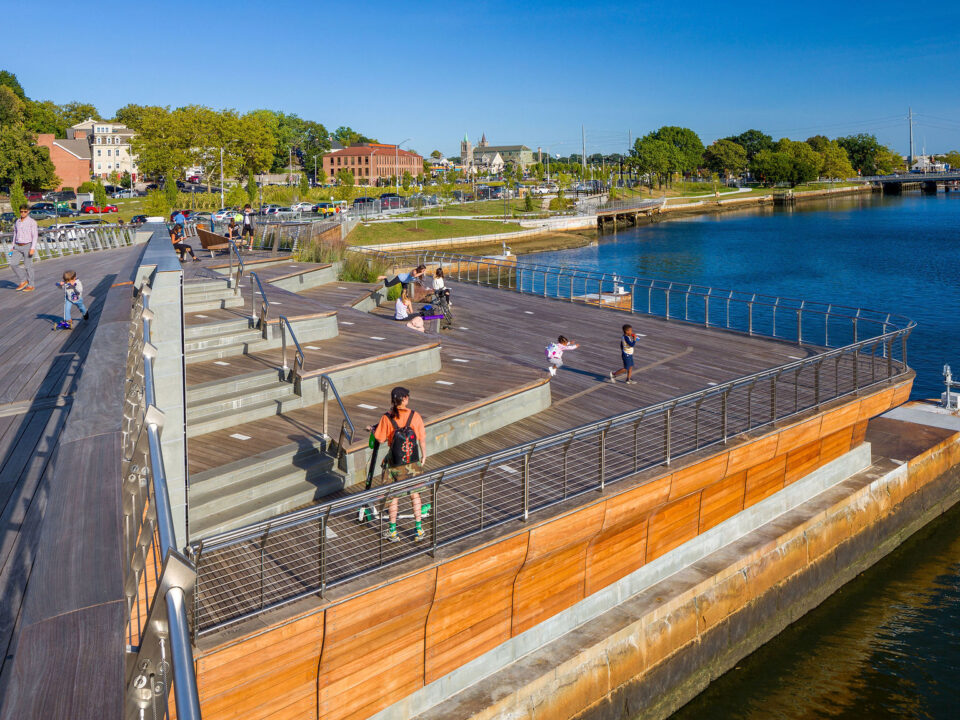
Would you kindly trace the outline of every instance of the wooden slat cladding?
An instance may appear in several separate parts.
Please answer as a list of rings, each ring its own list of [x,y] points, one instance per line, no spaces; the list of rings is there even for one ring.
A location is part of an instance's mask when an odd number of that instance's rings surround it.
[[[827,463],[863,441],[865,427],[858,399],[845,406],[743,443],[614,495],[600,496],[590,505],[558,517],[542,520],[476,550],[469,551],[246,640],[210,651],[197,662],[205,720],[241,717],[255,719],[298,717],[364,719],[560,612]],[[870,413],[888,409],[871,399]],[[898,395],[886,392],[888,403]]]
[[[367,717],[423,685],[426,621],[436,590],[437,568],[430,569],[384,586],[326,610],[324,647],[319,667],[318,700],[318,715],[326,720]]]

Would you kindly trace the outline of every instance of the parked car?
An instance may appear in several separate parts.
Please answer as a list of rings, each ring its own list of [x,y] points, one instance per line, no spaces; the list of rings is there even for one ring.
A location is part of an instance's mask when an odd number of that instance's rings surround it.
[[[280,206],[275,204],[262,205],[259,211],[259,215],[264,215],[275,214],[279,210]]]
[[[313,212],[326,216],[330,216],[334,215],[340,211],[340,207],[328,202],[322,202],[313,206]]]
[[[130,224],[134,226],[138,226],[144,224],[147,219],[147,215],[136,215],[131,218]]]
[[[108,224],[106,220],[95,218],[85,218],[77,220],[72,225],[79,226],[90,226]]]
[[[127,199],[137,197],[136,191],[131,189],[123,189],[112,194],[113,199]]]
[[[359,197],[354,199],[353,203],[354,207],[366,205],[375,203],[375,199],[370,197]]]
[[[313,208],[313,204],[309,202],[300,202],[292,205],[292,210],[296,212],[310,212]]]
[[[35,191],[25,192],[25,197],[27,201],[39,201],[43,199],[43,194],[39,192]]]
[[[242,214],[238,210],[231,208],[221,208],[212,215],[215,222],[228,222],[231,217],[235,217],[238,214]]]
[[[16,215],[12,212],[5,212],[0,215],[0,223],[13,223],[16,219]]]
[[[58,203],[57,208],[55,212],[57,217],[77,217],[81,214],[79,211],[71,208],[65,203]]]
[[[53,211],[45,210],[31,210],[29,215],[33,220],[39,221],[51,219],[57,217]]]
[[[199,176],[195,174],[187,178],[187,182],[196,184],[201,182],[200,181],[200,177]]]
[[[52,202],[38,202],[31,205],[30,208],[31,211],[37,210],[40,211],[48,211],[55,214],[56,208],[56,204]]]
[[[94,201],[84,201],[81,205],[80,210],[80,214],[103,213],[118,212],[118,208],[114,205],[107,204],[102,207],[97,207]]]

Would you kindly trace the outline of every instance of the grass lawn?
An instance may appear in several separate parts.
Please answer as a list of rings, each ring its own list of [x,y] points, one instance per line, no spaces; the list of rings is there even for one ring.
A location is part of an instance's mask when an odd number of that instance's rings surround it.
[[[454,216],[477,215],[502,216],[504,211],[504,200],[486,200],[461,203],[452,203],[441,208],[431,207],[422,211],[422,216]],[[524,201],[513,199],[507,201],[507,213],[509,218],[513,212],[526,213]],[[537,213],[541,208],[541,202],[540,198],[534,198],[534,209],[530,212]]]
[[[518,223],[502,223],[474,220],[440,219],[424,219],[416,223],[408,221],[392,223],[384,222],[358,225],[350,234],[347,239],[350,244],[363,245],[437,239],[501,233],[518,231],[522,229]]]

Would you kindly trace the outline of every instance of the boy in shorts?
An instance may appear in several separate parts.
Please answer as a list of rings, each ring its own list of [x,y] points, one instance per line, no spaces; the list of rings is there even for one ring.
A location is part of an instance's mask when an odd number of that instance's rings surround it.
[[[623,367],[615,371],[610,371],[608,381],[612,383],[616,382],[615,377],[622,373],[626,373],[626,379],[625,384],[636,384],[632,379],[632,374],[634,366],[634,347],[638,336],[634,332],[632,326],[626,324],[622,326],[622,337],[620,343],[622,363]]]

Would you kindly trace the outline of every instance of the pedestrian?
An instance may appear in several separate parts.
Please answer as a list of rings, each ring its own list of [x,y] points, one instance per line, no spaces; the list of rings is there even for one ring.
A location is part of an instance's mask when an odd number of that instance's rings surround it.
[[[173,218],[173,222],[180,226],[185,231],[186,220],[186,216],[183,210],[178,210],[175,214]]]
[[[55,284],[64,290],[64,305],[63,322],[58,327],[65,329],[71,329],[72,325],[71,310],[75,305],[85,321],[89,319],[89,314],[83,300],[83,288],[82,283],[77,277],[77,273],[72,270],[66,270],[62,276],[62,281]]]
[[[25,292],[34,291],[34,274],[32,263],[35,254],[39,231],[36,221],[29,216],[29,205],[21,204],[19,208],[19,219],[14,223],[13,244],[10,254],[10,261],[16,276],[20,281],[16,289]],[[22,271],[20,265],[21,261],[23,265]]]
[[[400,273],[391,279],[387,279],[386,275],[378,276],[377,280],[385,280],[384,287],[390,287],[397,284],[401,284],[406,285],[416,281],[423,277],[426,270],[426,266],[420,263],[412,272],[406,273]]]
[[[622,326],[622,336],[620,341],[621,357],[623,367],[615,371],[610,371],[608,381],[612,383],[616,382],[615,377],[622,373],[626,373],[626,377],[625,384],[636,384],[632,379],[632,374],[634,366],[634,348],[637,340],[637,336],[634,331],[631,325],[627,324]]]
[[[194,262],[200,262],[200,259],[196,257],[191,246],[184,242],[184,230],[181,225],[174,223],[171,231],[171,239],[173,247],[178,254],[181,263],[185,261],[186,253],[189,253]]]
[[[562,356],[565,351],[578,349],[579,345],[569,340],[564,336],[560,335],[555,343],[552,343],[545,348],[545,354],[549,364],[548,369],[551,377],[555,376],[557,369],[563,366]]]
[[[229,240],[233,241],[237,240],[240,236],[240,228],[234,218],[230,218],[225,235]]]
[[[249,203],[244,206],[242,220],[241,242],[249,235],[248,251],[253,251],[254,235],[254,212]]]
[[[394,387],[391,392],[391,410],[383,415],[374,431],[374,439],[388,448],[383,464],[382,483],[396,483],[421,475],[426,458],[424,424],[420,414],[409,407],[410,391],[403,387]],[[415,524],[415,541],[421,541],[426,537],[422,527],[421,502],[419,491],[412,491],[411,495]],[[385,538],[391,542],[397,542],[399,538],[397,531],[398,497],[392,497],[389,506],[389,524]]]

